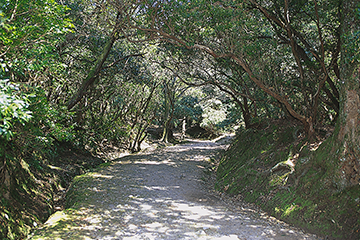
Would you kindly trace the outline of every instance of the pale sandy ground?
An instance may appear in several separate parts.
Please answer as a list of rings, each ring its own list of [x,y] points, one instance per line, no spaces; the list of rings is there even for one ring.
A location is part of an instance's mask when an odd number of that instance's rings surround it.
[[[233,200],[214,191],[211,178],[203,172],[209,165],[209,160],[214,154],[227,147],[226,138],[220,141],[192,141],[188,143],[164,148],[136,155],[127,156],[120,159],[94,173],[89,174],[87,180],[80,182],[75,186],[82,194],[81,199],[72,209],[59,212],[52,216],[47,223],[34,234],[31,239],[119,239],[233,239],[321,239],[316,236],[290,226],[271,217],[248,204]]]

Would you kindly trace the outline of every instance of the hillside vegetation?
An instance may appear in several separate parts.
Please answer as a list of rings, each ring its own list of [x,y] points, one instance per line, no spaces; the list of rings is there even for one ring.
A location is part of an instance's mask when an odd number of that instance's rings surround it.
[[[339,170],[339,166],[333,162],[336,146],[332,146],[332,136],[325,140],[329,135],[325,130],[321,131],[317,142],[310,144],[296,123],[284,121],[278,121],[260,125],[259,129],[240,129],[234,141],[220,162],[217,171],[217,189],[249,202],[255,203],[271,214],[290,223],[331,239],[360,239],[360,184],[343,190],[337,184],[336,174]]]

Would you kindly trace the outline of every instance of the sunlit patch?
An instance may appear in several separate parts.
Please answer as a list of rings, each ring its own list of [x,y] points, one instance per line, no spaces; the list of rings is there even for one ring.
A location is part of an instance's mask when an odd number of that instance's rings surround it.
[[[139,227],[133,224],[129,224],[128,228],[131,230],[134,230],[138,228]]]
[[[109,179],[113,178],[113,176],[100,174],[101,173],[92,173],[91,176],[95,178],[104,178]]]
[[[210,218],[217,220],[223,219],[225,216],[224,214],[217,214],[215,215],[211,215]]]
[[[217,146],[200,146],[198,147],[193,147],[192,149],[209,150],[214,150],[220,148]]]
[[[184,148],[182,149],[176,149],[176,153],[185,152],[189,151],[188,150],[188,148]],[[173,151],[166,150],[166,152],[171,152]]]
[[[247,225],[248,227],[255,228],[259,228],[261,226],[257,225]]]
[[[140,238],[137,236],[133,236],[129,237],[123,237],[123,240],[137,240]]]
[[[167,191],[171,189],[177,189],[181,187],[177,186],[169,186],[169,187],[155,186],[149,187],[147,186],[142,187],[145,188],[145,189],[153,191],[154,190]]]
[[[153,218],[157,217],[157,215],[161,212],[156,210],[155,210],[151,210],[147,212],[146,215],[151,218]]]
[[[147,161],[136,161],[132,163],[137,164],[155,165],[165,164],[168,165],[176,165],[176,163],[172,161],[168,160],[158,161],[151,161],[145,160]]]
[[[300,207],[297,205],[292,205],[287,208],[285,210],[283,214],[285,216],[287,216],[291,214],[291,212],[292,212],[298,209]]]
[[[241,239],[237,236],[232,234],[232,235],[227,236],[223,236],[216,239],[223,240],[236,240]]]
[[[146,224],[143,226],[149,230],[157,231],[158,232],[162,233],[166,232],[169,228],[164,226],[164,224],[158,222],[154,222],[152,223]]]
[[[274,230],[270,229],[268,229],[266,233],[267,234],[263,233],[262,235],[276,236],[276,232]]]
[[[149,210],[153,207],[147,204],[143,204],[139,207],[141,207],[141,210]]]
[[[198,220],[198,219],[206,217],[206,218],[214,216],[216,216],[216,212],[208,210],[202,206],[194,205],[192,206],[188,204],[180,203],[173,203],[173,209],[178,210],[185,212],[184,218],[191,220]]]
[[[69,219],[70,219],[68,215],[62,211],[59,211],[57,212],[52,215],[51,216],[47,221],[45,224],[49,226],[53,226],[57,224],[60,220],[65,221]]]

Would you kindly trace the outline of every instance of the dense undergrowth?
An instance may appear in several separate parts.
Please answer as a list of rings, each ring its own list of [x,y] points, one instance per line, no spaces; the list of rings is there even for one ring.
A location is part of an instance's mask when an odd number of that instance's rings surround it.
[[[217,171],[217,188],[232,195],[236,195],[245,201],[255,203],[271,214],[290,223],[331,239],[360,239],[360,221],[359,217],[360,209],[360,186],[358,185],[342,190],[336,184],[335,174],[339,169],[332,151],[333,145],[332,137],[328,137],[325,131],[319,132],[318,142],[310,144],[302,135],[300,127],[294,123],[277,122],[266,124],[258,129],[240,129],[234,141],[220,162]]]

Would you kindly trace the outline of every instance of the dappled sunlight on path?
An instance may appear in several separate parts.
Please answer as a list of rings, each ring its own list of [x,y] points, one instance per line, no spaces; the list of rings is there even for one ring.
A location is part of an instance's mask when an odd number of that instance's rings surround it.
[[[244,205],[229,206],[215,193],[209,188],[205,181],[209,179],[204,173],[210,158],[217,152],[225,148],[224,144],[207,141],[194,141],[190,143],[160,149],[151,153],[128,156],[120,159],[109,166],[94,173],[88,174],[82,178],[73,186],[78,194],[76,204],[71,208],[56,214],[40,229],[36,233],[32,239],[195,239],[317,239],[316,237],[299,230],[290,227]]]

